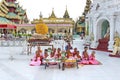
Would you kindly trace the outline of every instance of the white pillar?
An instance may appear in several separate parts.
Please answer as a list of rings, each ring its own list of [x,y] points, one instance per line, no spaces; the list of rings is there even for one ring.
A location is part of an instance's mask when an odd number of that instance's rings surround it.
[[[114,38],[115,25],[115,17],[113,16],[111,16],[110,25],[110,39],[109,43],[108,50],[112,51],[113,50]]]
[[[98,43],[97,40],[97,29],[98,27],[96,22],[98,22],[94,20],[96,20],[94,17],[93,24],[93,30],[94,38],[94,42],[93,40],[90,47],[93,48],[97,48]]]

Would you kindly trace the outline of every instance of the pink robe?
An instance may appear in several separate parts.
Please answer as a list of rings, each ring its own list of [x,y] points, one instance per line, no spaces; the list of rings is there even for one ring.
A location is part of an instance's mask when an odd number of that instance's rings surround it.
[[[89,64],[89,58],[88,59],[85,55],[85,52],[83,52],[82,57],[82,61],[79,63],[84,64]],[[88,57],[89,57],[88,54],[86,53]]]
[[[36,61],[36,58],[33,58],[31,62],[30,61],[30,66],[40,66],[41,63],[40,58],[39,56]]]
[[[94,58],[91,54],[89,58],[89,64],[91,64],[96,65],[100,63],[95,59],[95,56]]]

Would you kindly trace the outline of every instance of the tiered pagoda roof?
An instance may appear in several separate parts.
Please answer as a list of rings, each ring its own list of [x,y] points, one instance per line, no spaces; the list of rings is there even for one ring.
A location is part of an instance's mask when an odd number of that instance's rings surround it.
[[[64,14],[63,18],[70,18],[69,15],[67,8],[66,9],[66,10]]]
[[[14,2],[17,0],[9,1],[11,0],[2,0],[0,3],[0,22],[3,22],[5,24],[10,24],[8,23],[12,24],[10,23],[14,24],[17,24],[28,23],[28,18],[27,17],[26,10],[25,10],[21,7],[20,7],[19,3]]]
[[[52,13],[49,18],[56,18],[54,11],[54,10],[53,8]]]

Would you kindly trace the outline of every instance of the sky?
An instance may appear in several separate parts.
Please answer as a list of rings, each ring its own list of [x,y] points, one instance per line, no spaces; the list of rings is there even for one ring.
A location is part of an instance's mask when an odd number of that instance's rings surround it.
[[[81,16],[84,10],[84,8],[86,4],[86,0],[17,0],[17,3],[18,1],[21,7],[22,5],[23,9],[27,9],[26,10],[28,17],[30,20],[31,21],[34,19],[39,19],[40,12],[42,13],[43,17],[47,17],[45,18],[49,17],[49,16],[54,8],[54,12],[56,16],[57,17],[63,17],[64,13],[66,9],[66,5],[67,7],[67,9],[69,13],[69,16],[75,20],[77,20],[78,17]]]

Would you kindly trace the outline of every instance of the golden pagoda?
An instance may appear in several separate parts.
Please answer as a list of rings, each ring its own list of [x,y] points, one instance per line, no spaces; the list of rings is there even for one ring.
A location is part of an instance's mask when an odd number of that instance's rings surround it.
[[[48,26],[48,32],[50,33],[57,34],[61,34],[68,33],[72,34],[73,32],[72,33],[74,26],[74,20],[71,18],[70,17],[67,9],[67,7],[63,16],[63,18],[58,18],[55,14],[54,9],[52,9],[52,11],[51,15],[47,18],[43,18],[42,14],[40,12],[40,18],[39,19],[35,19],[30,23],[34,24],[38,24],[40,19],[42,18],[43,22]]]

